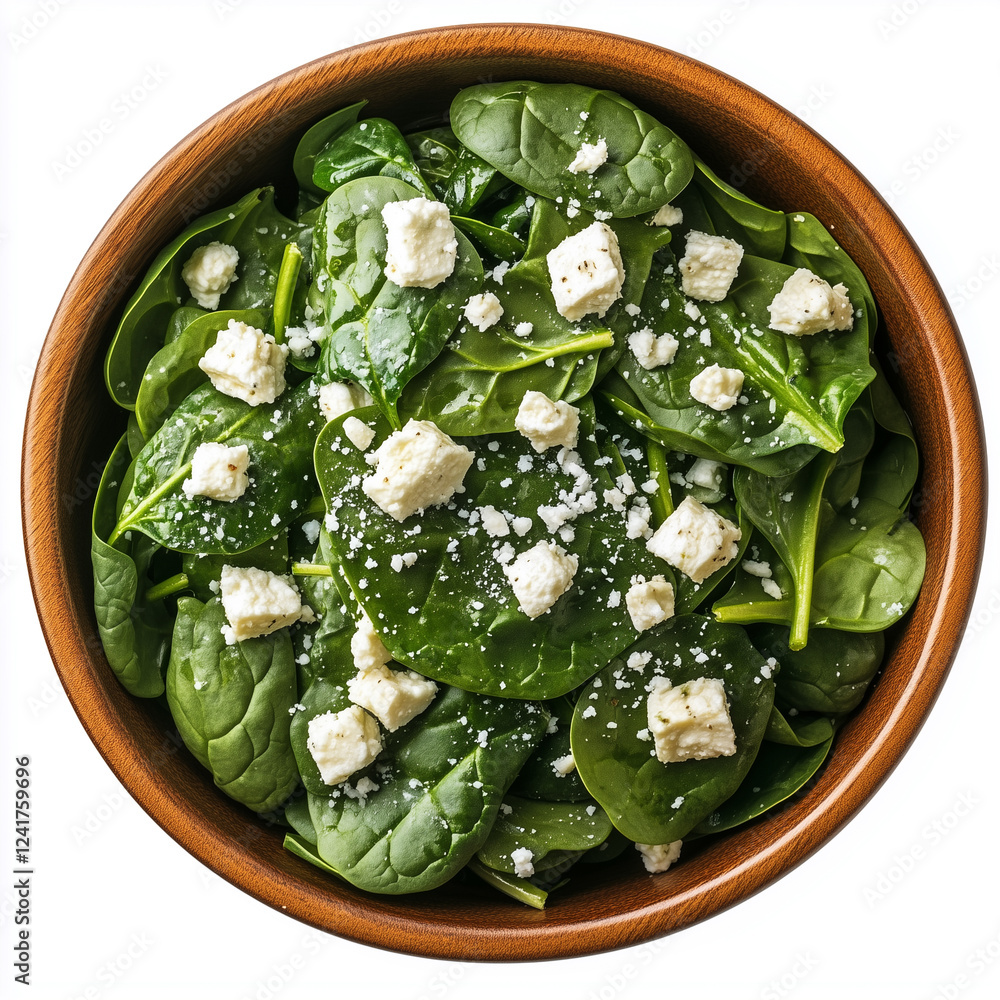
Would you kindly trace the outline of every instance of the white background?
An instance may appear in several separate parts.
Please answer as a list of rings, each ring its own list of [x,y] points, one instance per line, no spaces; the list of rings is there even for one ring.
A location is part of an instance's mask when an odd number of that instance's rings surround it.
[[[3,845],[0,868],[10,871],[14,755],[33,756],[33,994],[43,998],[311,998],[339,994],[488,1000],[505,996],[745,998],[988,997],[1000,996],[1000,871],[997,864],[996,716],[1000,700],[1000,562],[987,559],[970,628],[943,694],[905,759],[866,808],[819,853],[772,887],[721,915],[652,945],[593,957],[528,966],[447,963],[382,953],[312,931],[231,887],[178,847],[127,795],[88,740],[59,686],[37,625],[23,560],[16,469],[31,372],[58,299],[85,250],[125,193],[171,145],[220,107],[287,69],[365,38],[467,20],[472,3],[399,1],[213,0],[117,4],[95,0],[7,0],[0,15],[3,113],[0,206],[2,481],[0,612],[3,616]],[[628,34],[693,55],[741,79],[808,120],[887,197],[926,255],[955,309],[980,386],[988,435],[1000,440],[1000,398],[990,385],[1000,359],[996,93],[1000,92],[1000,4],[981,2],[780,3],[775,0],[645,3],[635,0],[507,0],[490,8],[506,20],[565,23]],[[0,990],[14,997],[10,878],[1,878]],[[59,166],[103,117],[114,123],[99,145],[67,171]],[[987,552],[999,550],[994,529]]]

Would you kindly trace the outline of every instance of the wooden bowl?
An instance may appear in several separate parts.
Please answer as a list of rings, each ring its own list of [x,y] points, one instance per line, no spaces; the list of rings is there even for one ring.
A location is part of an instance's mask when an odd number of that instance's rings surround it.
[[[37,608],[52,657],[75,710],[107,763],[148,813],[192,854],[244,891],[306,923],[359,942],[416,954],[454,959],[538,959],[580,955],[637,943],[691,924],[748,897],[799,863],[835,833],[886,779],[922,723],[949,669],[970,610],[984,542],[985,468],[982,427],[968,362],[944,296],[919,251],[884,202],[842,157],[801,122],[748,87],[694,60],[632,39],[571,28],[516,25],[478,25],[428,30],[349,48],[284,74],[221,111],[177,145],[131,191],[87,252],[61,302],[44,345],[31,393],[23,452],[23,519],[28,562]],[[119,313],[155,253],[192,218],[265,182],[288,183],[292,150],[305,127],[333,109],[367,97],[366,112],[412,126],[439,120],[458,87],[493,78],[573,81],[617,90],[669,124],[722,175],[773,208],[811,211],[826,223],[864,271],[879,303],[888,360],[914,419],[924,465],[913,509],[928,548],[926,583],[867,702],[840,734],[820,779],[793,805],[691,851],[669,873],[651,878],[633,856],[589,871],[553,897],[550,908],[540,913],[464,880],[415,897],[373,896],[330,878],[282,848],[282,833],[225,797],[183,747],[164,704],[133,699],[121,688],[104,659],[93,614],[89,540],[90,505],[105,461],[125,422],[104,391],[101,364]]]

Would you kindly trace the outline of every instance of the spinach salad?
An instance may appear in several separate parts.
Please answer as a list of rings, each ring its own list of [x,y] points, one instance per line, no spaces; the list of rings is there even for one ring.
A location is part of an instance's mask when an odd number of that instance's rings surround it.
[[[429,890],[454,877],[479,879],[536,908],[565,880],[637,846],[648,871],[665,871],[687,843],[750,821],[802,790],[822,765],[840,724],[859,703],[883,660],[883,633],[911,608],[924,574],[924,541],[906,514],[919,463],[911,425],[872,353],[877,310],[865,278],[816,217],[767,209],[724,182],[670,129],[611,91],[519,81],[472,86],[455,95],[448,124],[408,134],[352,104],[308,129],[293,156],[298,203],[281,209],[269,187],[198,219],[158,255],[126,308],[106,359],[107,389],[129,416],[95,498],[92,541],[97,623],[110,667],[133,696],[166,699],[182,740],[226,795],[285,827],[288,850],[367,891],[398,893]]]

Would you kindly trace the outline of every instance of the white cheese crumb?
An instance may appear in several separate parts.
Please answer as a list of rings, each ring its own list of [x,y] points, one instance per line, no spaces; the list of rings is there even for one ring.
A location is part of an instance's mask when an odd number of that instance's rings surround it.
[[[332,382],[319,387],[319,406],[327,421],[333,420],[355,409],[372,405],[373,400],[369,393],[362,387],[351,382]]]
[[[464,307],[464,314],[469,323],[482,332],[497,323],[503,315],[504,311],[497,296],[491,292],[472,295]]]
[[[356,626],[356,630],[351,639],[350,647],[355,667],[359,672],[371,670],[389,662],[391,658],[391,654],[375,631],[372,623],[368,615],[362,612]]]
[[[569,590],[578,567],[578,557],[574,554],[567,554],[556,542],[540,541],[532,548],[519,554],[512,564],[504,567],[504,571],[520,604],[520,610],[530,618],[534,619],[547,612],[563,594]]]
[[[599,138],[597,142],[593,144],[584,142],[567,169],[574,174],[582,172],[592,174],[608,160],[608,148],[605,138]]]
[[[307,748],[320,771],[323,781],[330,786],[344,781],[357,771],[373,762],[383,748],[377,722],[359,706],[353,705],[335,714],[330,712],[314,717],[308,724]]]
[[[228,291],[235,278],[235,273],[239,258],[237,250],[232,246],[216,241],[196,249],[183,266],[181,272],[182,279],[188,287],[191,295],[202,308],[210,310],[218,309],[221,295]]]
[[[222,569],[220,584],[221,601],[230,625],[222,629],[228,645],[251,638],[269,634],[298,620],[303,612],[299,593],[288,579],[255,567],[236,567],[225,563]]]
[[[833,286],[807,268],[798,268],[785,282],[768,307],[770,318],[770,329],[800,337],[824,331],[844,331],[852,329],[854,317],[853,308],[843,283]]]
[[[394,732],[428,708],[439,689],[434,682],[413,671],[395,671],[384,664],[364,668],[348,681],[348,690],[351,701],[372,713],[389,732]]]
[[[373,428],[356,417],[348,416],[343,423],[343,432],[359,451],[365,452],[371,444],[375,436],[375,432]]]
[[[701,583],[714,572],[735,558],[742,534],[738,526],[689,496],[684,499],[647,542],[647,549],[687,575],[694,583]]]
[[[576,234],[568,237],[546,255],[557,312],[572,322],[592,313],[602,318],[612,304],[620,298],[625,276],[616,233],[603,222],[597,222]]]
[[[744,253],[742,246],[730,239],[693,230],[687,234],[684,256],[678,261],[684,293],[692,298],[713,302],[720,301],[725,298],[735,278]]]
[[[634,577],[626,596],[626,605],[634,627],[638,632],[642,632],[673,616],[674,612],[674,591],[672,583],[666,581],[664,576],[658,574],[647,581],[641,576]]]
[[[533,875],[535,871],[533,863],[533,852],[529,849],[521,847],[513,850],[510,856],[515,868],[515,873],[518,877],[527,878]]]
[[[697,678],[674,688],[666,677],[656,677],[651,683],[651,691],[647,700],[647,722],[654,739],[656,758],[664,763],[670,763],[732,755],[736,753],[735,734],[731,720],[723,681],[717,678]]]
[[[683,214],[682,210],[669,204],[665,204],[658,209],[651,220],[651,225],[661,227],[671,227],[680,225],[683,221]]]
[[[452,274],[457,256],[457,239],[448,208],[444,203],[419,198],[390,202],[384,206],[381,214],[387,228],[386,277],[400,287],[435,288]]]
[[[554,402],[542,392],[528,389],[523,396],[515,420],[515,428],[529,441],[536,452],[540,453],[555,445],[572,448],[577,444],[579,424],[579,409],[561,400]]]
[[[668,844],[658,845],[651,845],[636,843],[636,848],[641,854],[644,866],[649,873],[664,873],[680,856],[682,841],[679,840]]]
[[[650,370],[670,364],[674,359],[680,343],[669,331],[656,336],[648,326],[629,334],[628,345],[643,369]]]
[[[231,318],[226,329],[219,331],[215,342],[198,362],[199,366],[209,377],[214,387],[225,394],[242,400],[254,406],[273,402],[285,389],[284,372],[288,350],[286,345],[276,343],[272,335]]]
[[[689,387],[693,399],[718,411],[728,410],[737,403],[744,380],[744,374],[740,369],[726,368],[713,363],[691,379]]]
[[[192,456],[191,477],[183,481],[182,489],[189,500],[198,495],[218,500],[232,502],[242,496],[247,489],[249,478],[246,471],[249,463],[249,453],[246,445],[230,447],[218,442],[206,442],[199,445]]]

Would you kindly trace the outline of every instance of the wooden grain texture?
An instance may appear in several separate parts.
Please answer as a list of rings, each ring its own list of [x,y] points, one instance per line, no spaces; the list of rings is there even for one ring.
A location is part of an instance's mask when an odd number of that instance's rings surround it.
[[[860,808],[895,766],[930,710],[955,655],[972,603],[985,533],[985,460],[981,420],[968,362],[952,315],[922,256],[890,210],[859,174],[808,127],[755,91],[694,60],[632,39],[576,29],[535,25],[477,25],[416,32],[358,46],[315,61],[264,85],[219,113],[173,148],[128,195],[87,252],[56,313],[34,378],[24,438],[22,492],[25,545],[34,594],[46,641],[70,700],[99,751],[142,807],[185,848],[235,885],[299,920],[355,941],[415,954],[454,959],[522,960],[574,956],[634,944],[691,924],[758,891],[816,850]],[[125,421],[104,397],[101,363],[119,311],[156,251],[194,217],[264,182],[288,190],[291,152],[304,128],[333,109],[367,97],[367,112],[410,126],[440,121],[456,89],[483,79],[569,80],[618,90],[676,129],[725,179],[738,170],[747,193],[776,208],[811,211],[824,221],[865,272],[879,304],[889,360],[914,419],[924,464],[913,509],[928,546],[926,584],[865,707],[840,734],[826,768],[804,798],[748,827],[685,850],[684,862],[657,878],[646,875],[634,856],[596,867],[556,895],[543,913],[521,906],[472,881],[458,880],[432,893],[406,897],[373,896],[336,882],[281,848],[282,834],[223,796],[182,746],[164,705],[134,700],[118,685],[102,654],[93,616],[88,520],[99,471]]]

